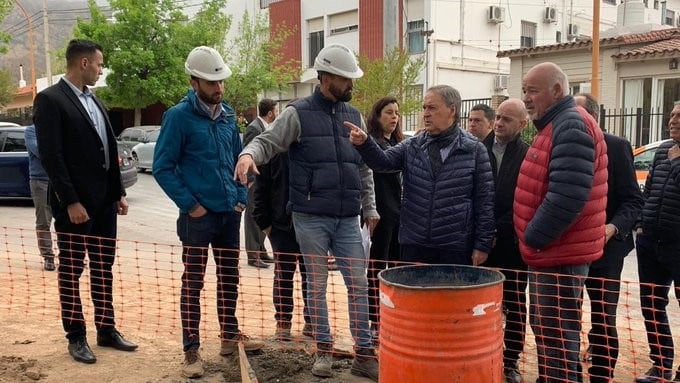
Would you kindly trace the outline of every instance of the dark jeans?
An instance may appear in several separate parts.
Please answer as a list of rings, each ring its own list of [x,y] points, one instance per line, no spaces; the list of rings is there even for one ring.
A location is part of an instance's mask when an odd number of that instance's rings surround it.
[[[570,265],[541,268],[529,267],[530,322],[535,336],[538,360],[538,367],[539,379],[546,383],[581,383],[583,379],[579,356],[580,344],[582,292],[585,278],[588,273],[589,264]]]
[[[95,325],[98,331],[106,331],[115,327],[112,291],[112,267],[115,260],[117,225],[117,207],[116,203],[110,203],[96,211],[88,211],[90,220],[82,224],[73,224],[70,220],[67,210],[55,204],[51,207],[54,214],[59,252],[58,280],[62,322],[67,337],[71,342],[86,336],[86,328],[80,295],[79,280],[84,268],[84,261],[86,253],[89,259],[91,297],[93,302],[95,319]]]
[[[674,347],[666,309],[669,301],[668,296],[671,284],[674,284],[676,297],[680,297],[680,243],[666,243],[655,240],[646,234],[637,235],[637,242],[636,246],[640,287],[640,301],[650,352],[650,358],[655,365],[668,369],[673,369]]]
[[[275,264],[273,290],[273,299],[275,310],[275,320],[290,322],[292,318],[294,306],[294,278],[296,267],[299,266],[301,276],[302,288],[303,302],[307,302],[307,275],[306,270],[299,246],[296,240],[294,229],[286,230],[282,230],[273,226],[269,238],[275,257]],[[311,323],[306,304],[303,311],[305,323]]]
[[[244,214],[244,229],[245,245],[247,253],[247,259],[250,261],[260,259],[262,255],[266,255],[267,253],[265,245],[264,245],[266,237],[257,224],[252,216],[254,198],[253,193],[254,187],[250,187],[248,190],[248,202]]]
[[[177,223],[177,232],[183,246],[182,259],[184,266],[184,272],[182,276],[181,301],[181,313],[183,332],[183,350],[199,349],[200,343],[199,327],[201,314],[200,296],[204,283],[205,272],[208,259],[208,246],[212,245],[214,261],[216,265],[217,287],[217,311],[222,339],[228,339],[239,333],[238,323],[235,312],[238,295],[239,273],[238,265],[239,257],[240,213],[234,212],[219,213],[209,212],[201,217],[193,218],[186,214],[180,214]]]
[[[592,326],[588,336],[591,352],[592,362],[589,371],[591,382],[609,382],[613,377],[619,351],[619,341],[616,326],[616,319],[620,288],[620,278],[624,262],[624,257],[614,257],[606,263],[598,263],[591,265],[585,284],[591,303],[591,322]]]
[[[528,283],[527,266],[522,260],[518,245],[513,238],[499,238],[487,261],[483,266],[498,268],[505,276],[503,287],[503,305],[505,313],[504,352],[503,362],[506,367],[516,367],[520,355],[523,351],[525,341],[527,310],[526,288]]]
[[[400,259],[402,262],[413,263],[438,264],[449,264],[472,265],[471,252],[464,253],[449,249],[444,249],[415,245],[402,244]]]
[[[379,323],[379,310],[380,306],[379,299],[379,281],[377,275],[379,272],[389,267],[394,267],[399,260],[400,256],[400,247],[398,241],[399,221],[383,220],[381,219],[373,231],[370,254],[367,271],[367,275],[369,287],[368,293],[369,311],[369,318],[371,322],[375,324]]]

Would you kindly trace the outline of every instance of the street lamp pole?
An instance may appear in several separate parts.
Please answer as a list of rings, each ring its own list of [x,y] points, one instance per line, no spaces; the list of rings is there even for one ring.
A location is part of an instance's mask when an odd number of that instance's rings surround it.
[[[35,49],[33,35],[33,24],[30,17],[25,9],[18,0],[14,0],[14,2],[22,12],[27,21],[29,30],[29,43],[30,55],[31,73],[32,101],[35,97],[36,93],[36,83],[35,60]]]

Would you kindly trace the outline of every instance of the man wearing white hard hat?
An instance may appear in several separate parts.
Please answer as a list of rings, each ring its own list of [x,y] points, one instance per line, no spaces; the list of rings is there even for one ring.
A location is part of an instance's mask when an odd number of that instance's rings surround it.
[[[244,344],[246,351],[254,351],[263,347],[265,343],[252,340],[239,331],[235,310],[238,295],[239,273],[238,265],[241,215],[247,201],[247,189],[231,177],[242,146],[233,108],[223,101],[224,80],[232,74],[221,55],[212,47],[199,46],[190,52],[185,63],[185,71],[190,77],[191,88],[186,96],[163,115],[161,131],[155,147],[153,173],[157,182],[178,207],[177,233],[183,245],[182,258],[184,266],[181,293],[181,315],[185,358],[182,373],[185,377],[194,378],[204,375],[203,362],[199,354],[200,340],[199,327],[201,310],[200,295],[203,287],[209,246],[212,246],[217,278],[217,308],[221,334],[221,356],[227,356],[236,352],[239,341]]]
[[[268,162],[276,153],[288,150],[289,162],[289,200],[296,234],[307,270],[308,296],[307,305],[314,329],[317,351],[312,371],[315,376],[328,377],[332,375],[332,338],[329,325],[326,293],[328,272],[327,259],[329,250],[334,254],[338,268],[342,273],[348,292],[350,330],[355,342],[355,358],[351,370],[353,374],[378,380],[378,366],[369,329],[366,268],[367,261],[362,245],[359,217],[360,212],[371,230],[377,224],[379,217],[376,209],[372,173],[349,142],[349,132],[342,123],[349,121],[365,129],[363,119],[358,110],[348,104],[352,96],[353,80],[364,76],[353,52],[342,44],[331,44],[320,51],[314,63],[320,83],[311,96],[292,102],[279,116],[266,131],[255,138],[241,153],[233,177],[246,185],[248,172],[257,173],[257,166]]]

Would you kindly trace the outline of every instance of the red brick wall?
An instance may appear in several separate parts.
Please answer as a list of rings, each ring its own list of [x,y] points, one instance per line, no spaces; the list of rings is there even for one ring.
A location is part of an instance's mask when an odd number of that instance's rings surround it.
[[[384,54],[383,49],[383,1],[373,0],[359,0],[359,16],[360,54],[368,57],[371,59],[377,59],[382,58]]]
[[[281,51],[282,56],[278,64],[289,63],[294,60],[297,67],[294,73],[301,73],[300,63],[302,58],[301,45],[301,0],[280,0],[282,1],[272,2],[269,7],[269,17],[272,34],[276,34],[277,26],[285,25],[288,29],[293,28],[293,32],[282,45]]]

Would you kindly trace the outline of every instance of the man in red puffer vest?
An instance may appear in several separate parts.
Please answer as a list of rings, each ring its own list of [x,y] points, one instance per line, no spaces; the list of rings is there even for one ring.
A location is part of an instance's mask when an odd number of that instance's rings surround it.
[[[590,263],[602,256],[605,239],[605,226],[607,195],[607,151],[602,132],[597,123],[583,108],[577,107],[572,96],[568,95],[568,78],[556,64],[545,62],[535,66],[528,71],[522,82],[523,100],[538,132],[521,166],[515,193],[513,217],[522,257],[529,267],[530,323],[536,337],[539,383],[583,382],[579,359],[582,291]]]

